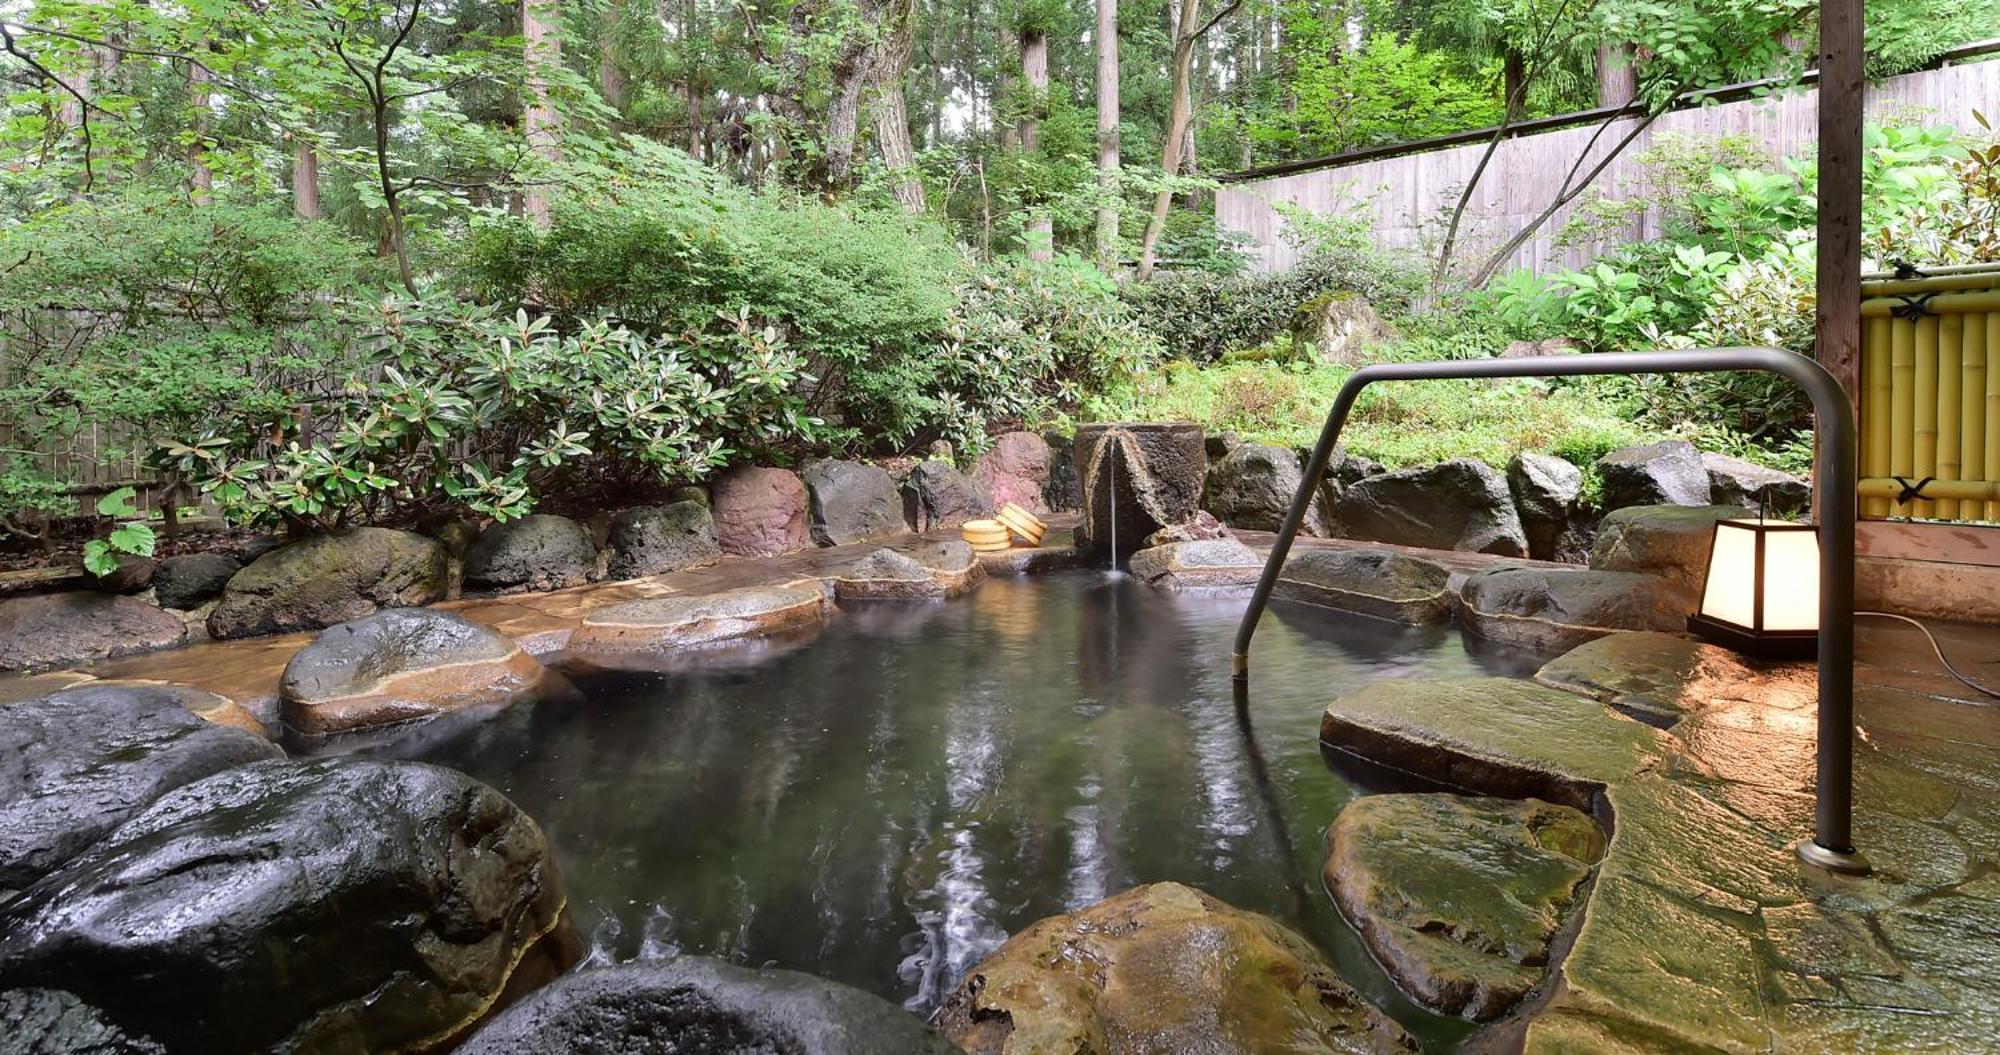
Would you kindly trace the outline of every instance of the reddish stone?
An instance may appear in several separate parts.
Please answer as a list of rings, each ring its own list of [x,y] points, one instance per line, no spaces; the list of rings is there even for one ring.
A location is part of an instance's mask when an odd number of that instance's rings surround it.
[[[800,477],[789,470],[765,467],[741,467],[722,474],[712,484],[712,510],[717,541],[724,552],[739,555],[774,556],[808,547],[808,492]]]
[[[1024,431],[1013,431],[1000,436],[994,446],[976,463],[975,476],[988,491],[996,509],[1011,502],[1033,512],[1047,512],[1044,492],[1050,476],[1051,454],[1049,445],[1039,435]]]

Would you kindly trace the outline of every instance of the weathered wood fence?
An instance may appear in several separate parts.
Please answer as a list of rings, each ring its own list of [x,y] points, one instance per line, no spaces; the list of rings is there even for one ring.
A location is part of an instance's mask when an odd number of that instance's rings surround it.
[[[1358,210],[1372,215],[1378,245],[1425,248],[1436,238],[1486,148],[1492,130],[1245,172],[1221,186],[1215,203],[1220,227],[1249,236],[1257,270],[1280,270],[1296,262],[1296,250],[1283,239],[1284,222],[1272,203],[1292,203],[1316,214]],[[1455,258],[1478,261],[1546,208],[1587,147],[1591,152],[1577,172],[1585,172],[1624,136],[1617,124],[1591,143],[1599,122],[1587,114],[1526,123],[1516,137],[1503,140],[1476,188]],[[1662,115],[1598,176],[1592,189],[1611,199],[1644,199],[1650,190],[1637,156],[1652,141],[1667,134],[1747,135],[1775,159],[1809,153],[1815,142],[1818,93],[1807,86],[1782,95],[1675,110]],[[1975,130],[1975,108],[2000,125],[2000,59],[1991,58],[1991,44],[1959,51],[1989,58],[1889,78],[1869,87],[1870,119],[1921,122]],[[1658,237],[1660,217],[1648,211],[1606,241],[1566,246],[1558,242],[1566,221],[1588,193],[1560,210],[1514,253],[1510,265],[1541,271],[1578,267],[1615,245]]]

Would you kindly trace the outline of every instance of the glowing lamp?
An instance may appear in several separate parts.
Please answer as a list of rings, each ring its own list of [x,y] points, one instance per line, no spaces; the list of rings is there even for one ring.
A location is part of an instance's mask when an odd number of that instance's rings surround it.
[[[1820,567],[1817,529],[1812,525],[1758,518],[1726,519],[1715,523],[1712,545],[1698,613],[1688,618],[1688,630],[1700,638],[1747,654],[1769,658],[1804,659],[1816,656]]]

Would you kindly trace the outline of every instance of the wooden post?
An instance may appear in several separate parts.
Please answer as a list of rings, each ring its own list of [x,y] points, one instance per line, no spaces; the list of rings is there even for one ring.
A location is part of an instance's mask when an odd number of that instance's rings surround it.
[[[1818,89],[1818,205],[1816,357],[1855,400],[1859,387],[1862,149],[1864,88],[1862,0],[1820,0],[1821,50]]]
[[[1860,305],[1863,111],[1865,86],[1863,0],[1820,0],[1820,54],[1818,92],[1818,227],[1816,285],[1816,358],[1847,392],[1851,406],[1857,406],[1860,389]],[[1820,508],[1818,517],[1823,524],[1832,518],[1852,519],[1857,510]]]

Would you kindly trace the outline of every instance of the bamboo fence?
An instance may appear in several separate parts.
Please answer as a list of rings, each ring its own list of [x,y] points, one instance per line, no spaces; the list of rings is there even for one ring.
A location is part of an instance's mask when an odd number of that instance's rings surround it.
[[[1862,288],[1863,333],[1859,422],[1862,437],[1860,491],[1863,517],[1966,522],[2000,522],[2000,363],[1989,362],[2000,355],[2000,264],[1948,269],[1925,277],[1865,276]]]

